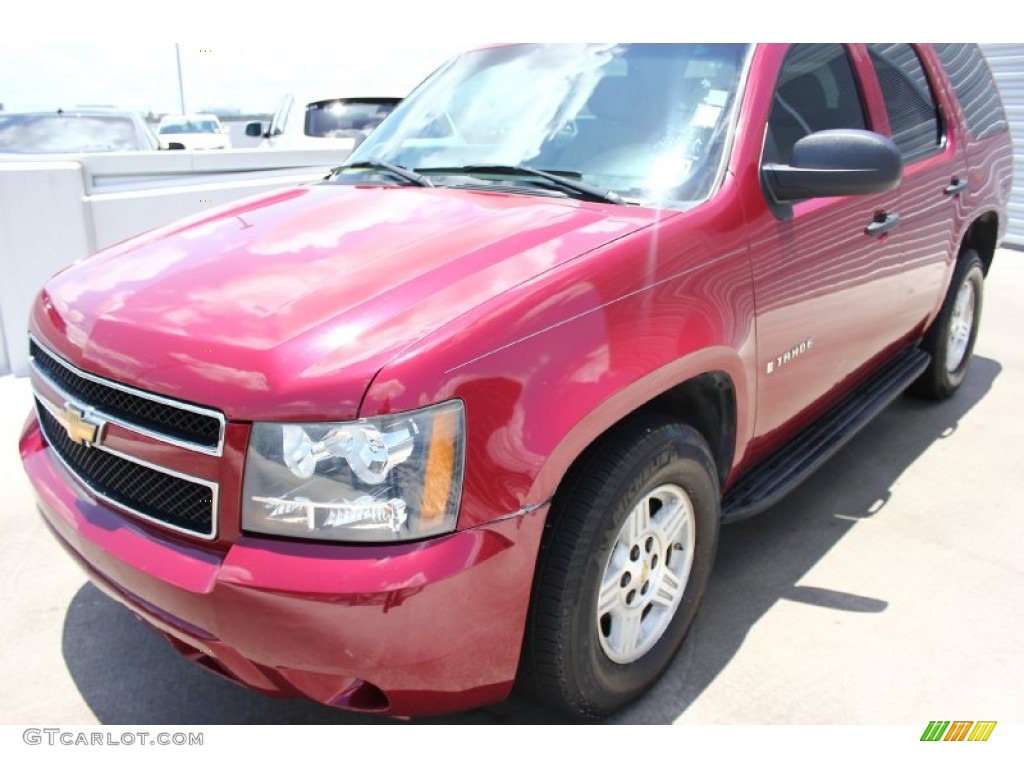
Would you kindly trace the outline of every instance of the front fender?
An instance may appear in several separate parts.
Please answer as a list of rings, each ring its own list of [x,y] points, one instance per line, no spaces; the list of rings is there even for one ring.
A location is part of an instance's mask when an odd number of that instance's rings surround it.
[[[736,456],[742,455],[754,424],[755,310],[747,240],[741,209],[727,187],[722,194],[697,209],[668,217],[489,298],[388,363],[369,386],[359,411],[366,417],[421,407],[458,396],[466,403],[467,457],[459,527],[471,527],[546,501],[575,457],[593,440],[621,418],[671,387],[707,371],[722,371],[734,381],[737,417]]]
[[[736,442],[732,459],[734,467],[745,450],[753,430],[753,382],[748,381],[748,372],[738,351],[727,347],[714,347],[696,351],[684,358],[674,360],[617,391],[602,403],[593,403],[578,422],[563,435],[535,476],[526,498],[527,504],[537,504],[550,498],[570,466],[585,449],[617,423],[659,395],[685,382],[703,374],[717,372],[725,374],[731,380],[736,397]]]

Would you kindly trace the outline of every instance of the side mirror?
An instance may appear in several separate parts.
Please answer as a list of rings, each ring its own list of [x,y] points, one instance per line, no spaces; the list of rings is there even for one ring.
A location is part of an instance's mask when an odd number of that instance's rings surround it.
[[[167,148],[169,150],[185,150],[186,148],[184,144],[180,142],[169,142]]]
[[[879,193],[895,188],[901,180],[903,164],[899,150],[890,139],[874,132],[850,129],[839,129],[815,132],[797,141],[793,148],[790,165],[769,163],[762,166],[762,179],[774,202],[783,203],[809,198]]]
[[[245,132],[246,136],[253,137],[259,137],[263,136],[263,128],[261,122],[251,122],[246,125]]]

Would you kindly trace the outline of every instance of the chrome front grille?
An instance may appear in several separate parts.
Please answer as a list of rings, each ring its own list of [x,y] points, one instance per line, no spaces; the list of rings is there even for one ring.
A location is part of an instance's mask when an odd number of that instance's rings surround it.
[[[52,384],[77,402],[86,404],[109,419],[121,421],[134,427],[142,433],[204,452],[221,456],[224,425],[223,415],[213,410],[158,396],[96,377],[81,371],[45,349],[35,341],[30,340],[30,354],[35,369]]]
[[[36,408],[42,432],[57,458],[90,493],[114,507],[167,528],[209,540],[217,537],[218,482],[182,473],[108,446],[106,435],[114,426],[123,434],[137,433],[189,452],[222,456],[225,418],[214,410],[158,396],[88,374],[53,354],[32,339],[31,348],[33,373],[42,381],[36,387]],[[85,425],[85,438],[70,426],[69,415],[80,426]],[[115,447],[125,445],[114,440]],[[210,460],[203,459],[208,469]]]
[[[43,433],[47,441],[67,466],[93,493],[120,508],[175,529],[207,538],[212,537],[216,494],[216,486],[170,474],[166,470],[140,463],[105,450],[74,443],[45,404],[37,399],[37,408]]]

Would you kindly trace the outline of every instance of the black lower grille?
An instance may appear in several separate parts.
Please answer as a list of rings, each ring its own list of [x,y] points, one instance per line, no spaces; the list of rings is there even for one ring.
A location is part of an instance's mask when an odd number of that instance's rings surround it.
[[[94,491],[112,501],[140,515],[161,523],[204,536],[211,536],[213,532],[214,506],[213,493],[210,487],[183,479],[125,459],[100,449],[74,443],[54,416],[37,400],[37,409],[44,435],[51,446],[70,468]]]
[[[58,360],[33,340],[30,344],[30,352],[35,364],[43,374],[73,397],[113,417],[118,418],[148,430],[209,448],[217,449],[221,436],[221,419],[206,413],[197,413],[184,403],[180,407],[155,400],[82,376]]]

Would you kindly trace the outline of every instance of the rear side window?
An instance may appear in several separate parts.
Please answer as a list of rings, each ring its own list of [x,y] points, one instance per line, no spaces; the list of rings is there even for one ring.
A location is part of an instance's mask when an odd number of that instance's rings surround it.
[[[905,162],[909,162],[932,153],[939,147],[942,137],[941,123],[938,105],[922,64],[913,48],[907,44],[869,44],[868,48],[882,91],[889,117],[893,140],[900,150]]]
[[[948,76],[965,115],[969,130],[976,140],[1008,131],[1008,123],[996,84],[982,53],[976,44],[947,44],[933,45]]]
[[[844,47],[837,44],[798,44],[791,47],[787,53],[777,83],[766,138],[764,161],[789,163],[794,144],[803,137],[817,131],[840,128],[865,129],[867,124],[853,68]]]

